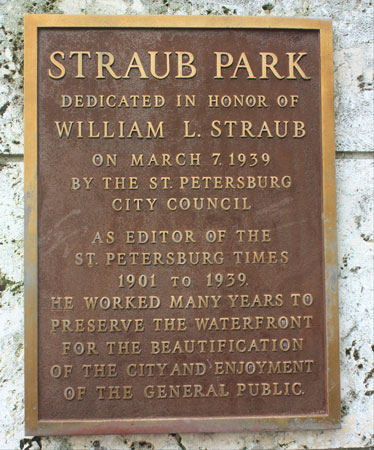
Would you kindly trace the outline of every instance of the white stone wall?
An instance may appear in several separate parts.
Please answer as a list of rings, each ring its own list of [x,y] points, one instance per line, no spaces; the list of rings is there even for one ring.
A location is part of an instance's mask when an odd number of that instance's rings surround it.
[[[177,450],[213,450],[339,448],[367,448],[374,445],[373,428],[374,371],[373,364],[373,128],[373,8],[372,0],[217,0],[9,0],[0,0],[0,190],[1,194],[0,205],[0,449],[33,448],[64,450],[70,449]],[[24,437],[23,382],[23,119],[23,17],[24,13],[80,14],[175,14],[279,16],[325,18],[332,19],[334,32],[334,71],[335,83],[338,233],[339,269],[341,382],[342,386],[342,429],[332,431],[261,433],[120,436],[54,437],[46,438]]]

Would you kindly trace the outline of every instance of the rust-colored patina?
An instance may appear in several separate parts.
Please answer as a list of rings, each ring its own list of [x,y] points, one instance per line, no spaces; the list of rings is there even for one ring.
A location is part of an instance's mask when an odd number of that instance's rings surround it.
[[[335,205],[330,23],[321,21],[202,18],[86,18],[29,16],[26,21],[26,178],[28,218],[26,233],[26,420],[29,433],[66,434],[330,428],[339,425],[339,385],[335,239]]]

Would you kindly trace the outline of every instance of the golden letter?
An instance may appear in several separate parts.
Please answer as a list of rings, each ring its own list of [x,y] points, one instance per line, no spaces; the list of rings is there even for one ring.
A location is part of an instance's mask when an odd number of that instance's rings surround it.
[[[87,55],[90,60],[91,58],[91,53],[88,51],[71,51],[69,57],[70,60],[73,56],[77,55],[78,59],[77,66],[77,75],[74,77],[78,79],[85,78],[85,77],[83,74],[83,56],[86,55]]]
[[[54,66],[55,66],[60,69],[60,74],[55,76],[51,71],[49,68],[48,74],[50,78],[55,79],[60,79],[64,77],[66,72],[65,68],[61,63],[56,60],[55,56],[58,55],[60,56],[63,61],[65,58],[65,56],[63,52],[57,51],[50,55],[50,60]]]
[[[122,77],[116,75],[112,69],[111,67],[113,64],[115,60],[113,55],[109,52],[96,52],[98,59],[97,64],[98,62],[97,73],[98,73],[96,79],[105,79],[105,77],[103,74],[103,69],[105,68],[113,78],[118,79]],[[103,58],[105,55],[108,59],[109,60],[105,63],[104,64]]]
[[[156,72],[156,57],[158,53],[159,52],[152,51],[147,52],[150,56],[150,71],[152,76],[157,79],[164,79],[168,77],[170,73],[170,58],[171,52],[163,52],[166,56],[166,71],[164,75],[157,75]]]
[[[268,52],[260,52],[260,54],[262,58],[262,74],[260,78],[261,79],[268,79],[267,73],[267,69],[270,69],[276,78],[281,79],[285,78],[279,74],[275,67],[275,66],[278,62],[278,58],[277,57],[274,53]],[[268,56],[272,58],[272,60],[269,64],[267,61]]]
[[[222,68],[226,68],[231,66],[233,62],[233,57],[230,53],[222,52],[214,52],[216,56],[216,74],[215,79],[220,79],[224,78],[222,75],[221,70]],[[224,56],[228,58],[226,63],[223,62]]]

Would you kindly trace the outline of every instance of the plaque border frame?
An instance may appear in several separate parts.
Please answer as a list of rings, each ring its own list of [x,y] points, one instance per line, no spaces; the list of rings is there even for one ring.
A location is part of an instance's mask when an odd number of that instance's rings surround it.
[[[332,31],[331,21],[301,18],[216,16],[124,16],[57,15],[25,15],[25,80],[24,84],[25,104],[24,113],[25,131],[24,152],[25,174],[25,346],[25,430],[27,435],[81,435],[104,434],[208,432],[239,432],[332,429],[340,427],[340,395],[338,277],[336,230],[336,199],[335,176]],[[322,212],[325,265],[326,329],[326,372],[325,377],[328,413],[322,415],[294,416],[274,416],[182,418],[109,419],[101,420],[39,420],[38,415],[38,231],[37,140],[38,126],[37,115],[37,42],[38,28],[53,28],[179,28],[184,29],[203,28],[280,29],[319,30],[320,36],[322,163],[323,199]]]

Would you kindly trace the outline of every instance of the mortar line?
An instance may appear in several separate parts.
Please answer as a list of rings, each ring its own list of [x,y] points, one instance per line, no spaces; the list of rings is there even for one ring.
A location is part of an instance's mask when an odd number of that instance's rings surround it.
[[[22,154],[0,154],[0,164],[4,165],[12,162],[23,162],[24,158],[24,155]]]
[[[370,159],[374,159],[374,151],[366,152],[362,152],[342,151],[337,151],[336,154],[336,159],[347,159],[351,160],[354,159],[361,160],[365,159],[369,160]]]

